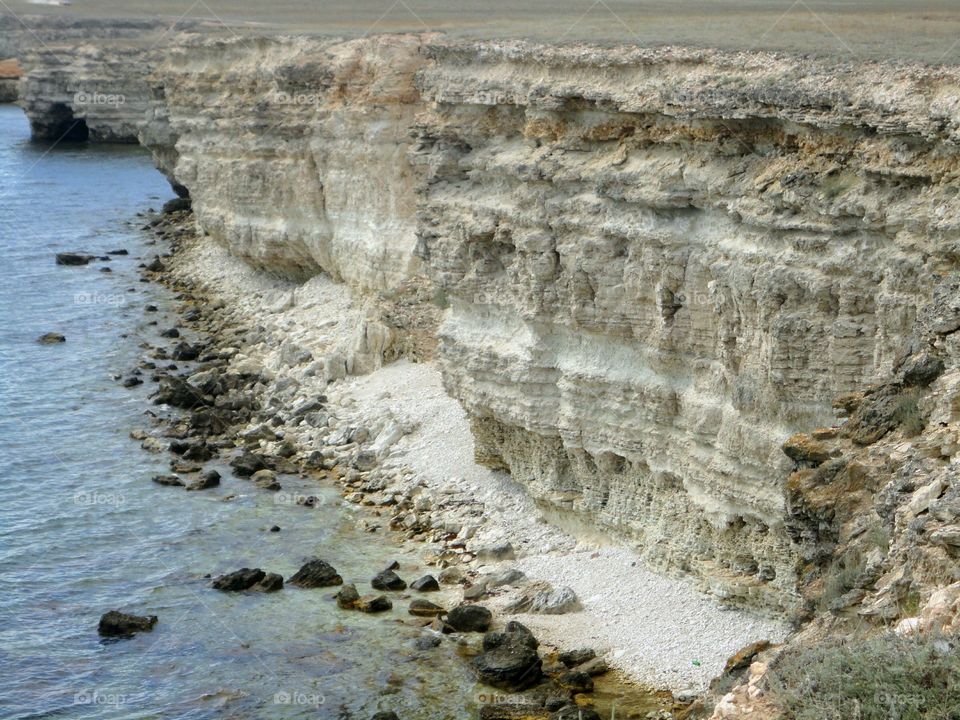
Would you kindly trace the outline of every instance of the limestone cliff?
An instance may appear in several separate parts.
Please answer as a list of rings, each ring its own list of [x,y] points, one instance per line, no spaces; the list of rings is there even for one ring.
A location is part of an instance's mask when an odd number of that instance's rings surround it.
[[[688,574],[728,602],[784,610],[801,604],[797,570],[820,542],[817,518],[791,512],[787,479],[794,465],[780,447],[794,432],[833,422],[832,398],[890,374],[917,322],[917,306],[932,300],[939,275],[956,268],[960,222],[957,182],[960,129],[960,74],[955,69],[803,59],[764,53],[537,46],[519,42],[453,43],[436,36],[394,35],[349,40],[292,38],[176,39],[148,75],[123,73],[124,60],[83,50],[66,70],[41,53],[29,64],[27,111],[40,135],[50,123],[64,76],[113,77],[143,103],[117,114],[86,115],[93,139],[140,137],[169,177],[192,194],[198,225],[257,268],[299,279],[324,271],[361,292],[389,289],[415,273],[428,275],[447,314],[439,335],[446,387],[469,409],[482,461],[508,469],[557,520],[580,532],[634,544],[652,566]]]

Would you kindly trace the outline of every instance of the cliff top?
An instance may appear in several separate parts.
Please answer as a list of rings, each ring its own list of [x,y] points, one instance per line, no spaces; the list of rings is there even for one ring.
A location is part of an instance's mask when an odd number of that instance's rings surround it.
[[[583,42],[651,46],[670,44],[737,50],[776,50],[859,59],[899,59],[936,64],[960,63],[960,13],[954,0],[863,0],[838,3],[831,0],[581,0],[493,0],[454,4],[444,0],[332,0],[319,6],[299,0],[274,0],[268,4],[251,0],[202,0],[169,4],[158,13],[158,3],[151,0],[76,0],[70,5],[39,4],[37,0],[7,0],[0,18],[42,25],[55,18],[67,23],[109,18],[157,22],[158,27],[176,29],[199,22],[234,33],[271,31],[359,36],[374,33],[437,30],[455,37],[529,39],[545,43]]]

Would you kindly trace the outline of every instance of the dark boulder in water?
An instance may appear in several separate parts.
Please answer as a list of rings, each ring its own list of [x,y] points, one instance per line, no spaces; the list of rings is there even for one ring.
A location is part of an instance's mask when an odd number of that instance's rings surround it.
[[[446,621],[457,632],[485,632],[490,626],[492,619],[492,613],[486,608],[479,605],[461,604],[451,610]]]
[[[82,253],[56,253],[56,265],[75,266],[82,266],[88,264],[96,258],[96,256]]]
[[[104,613],[100,619],[98,627],[98,633],[103,636],[114,637],[128,637],[137,632],[151,631],[158,620],[157,616],[139,616],[125,613],[115,610]]]
[[[46,333],[38,338],[37,342],[41,344],[57,344],[65,342],[66,340],[65,336],[59,333],[49,332],[51,333]]]
[[[155,483],[166,486],[172,486],[181,487],[185,485],[182,479],[176,475],[157,475],[152,477],[152,481]]]
[[[439,591],[440,587],[438,581],[431,575],[426,575],[416,580],[410,585],[411,589],[421,592],[426,592]]]
[[[243,568],[234,572],[219,576],[213,582],[212,587],[218,590],[228,592],[236,592],[249,589],[266,578],[266,573],[262,570],[258,568]]]
[[[343,584],[343,579],[329,563],[319,559],[307,561],[289,580],[290,584],[305,588],[329,587]]]
[[[283,587],[284,582],[282,576],[276,573],[267,573],[264,578],[251,588],[253,590],[263,592],[273,592],[281,590]]]
[[[248,452],[244,452],[239,455],[230,461],[230,465],[236,475],[243,477],[250,477],[261,470],[266,469],[266,464],[262,456]]]
[[[400,591],[407,588],[406,582],[399,577],[392,569],[388,569],[379,573],[372,579],[371,584],[374,589],[392,591]]]
[[[196,491],[208,489],[219,486],[221,478],[220,474],[215,470],[210,470],[202,475],[197,481],[187,487],[187,490]]]

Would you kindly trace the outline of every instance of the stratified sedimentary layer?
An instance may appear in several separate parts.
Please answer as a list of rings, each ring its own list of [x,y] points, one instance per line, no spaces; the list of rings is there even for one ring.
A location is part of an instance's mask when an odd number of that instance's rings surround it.
[[[848,67],[759,54],[558,48],[505,43],[433,45],[418,84],[429,109],[421,118],[416,161],[428,175],[421,187],[420,253],[452,305],[440,333],[447,387],[472,413],[480,455],[509,470],[562,519],[635,541],[652,565],[693,571],[721,596],[785,606],[795,585],[795,550],[784,528],[783,479],[788,465],[778,446],[794,430],[831,422],[830,398],[889,372],[937,273],[955,262],[960,236],[960,201],[956,194],[960,124],[957,73],[871,65]]]
[[[191,189],[197,219],[204,230],[230,246],[232,251],[258,268],[302,279],[322,270],[360,289],[393,287],[416,268],[415,239],[416,180],[406,159],[415,114],[420,108],[412,76],[423,64],[420,35],[399,35],[348,41],[296,39],[222,40],[198,41],[174,47],[152,78],[157,110],[143,137],[178,182]]]
[[[191,193],[199,227],[257,268],[299,279],[324,271],[360,292],[388,289],[414,273],[427,272],[449,310],[440,335],[446,386],[470,411],[481,460],[510,470],[557,520],[586,533],[630,541],[654,567],[690,573],[729,601],[785,609],[796,601],[796,561],[804,553],[787,530],[784,481],[792,465],[779,449],[787,435],[832,420],[831,398],[889,373],[913,329],[917,305],[929,301],[937,274],[955,267],[960,237],[960,200],[956,194],[960,141],[960,74],[954,69],[801,59],[764,53],[547,47],[516,42],[454,43],[429,35],[391,35],[349,40],[286,38],[177,39],[149,75],[127,78],[146,87],[144,114],[102,121],[124,137],[133,126],[169,177]],[[65,77],[97,77],[121,68],[84,50],[67,70],[44,55],[32,66],[27,107],[36,128],[48,122]]]

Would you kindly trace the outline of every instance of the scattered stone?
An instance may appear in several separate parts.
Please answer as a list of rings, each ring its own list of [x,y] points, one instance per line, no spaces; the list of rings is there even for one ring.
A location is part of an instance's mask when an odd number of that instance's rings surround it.
[[[143,384],[143,380],[136,376],[129,376],[122,381],[122,386],[125,388],[131,388]]]
[[[269,530],[269,531],[274,533],[276,532],[280,532],[281,530],[280,526],[274,525]]]
[[[437,617],[447,613],[444,608],[429,601],[421,599],[415,599],[411,601],[408,610],[409,614],[421,617]]]
[[[319,559],[307,561],[289,580],[290,584],[305,588],[314,588],[340,585],[344,582],[341,577],[329,563]]]
[[[459,584],[464,581],[464,575],[462,569],[455,567],[449,567],[442,570],[439,574],[438,579],[441,584],[448,585]]]
[[[284,584],[283,577],[277,573],[267,573],[263,579],[250,589],[261,592],[275,592],[282,589]]]
[[[497,561],[515,559],[516,555],[512,544],[508,542],[504,542],[480,548],[475,551],[476,556],[481,560],[488,561]]]
[[[473,659],[472,666],[480,681],[495,688],[511,691],[522,690],[539,682],[542,676],[542,662],[537,652],[536,640],[526,628],[517,623],[512,632],[488,633],[484,638],[484,652]]]
[[[66,341],[65,336],[59,333],[49,332],[39,337],[37,341],[38,343],[48,345],[63,343]]]
[[[391,569],[387,569],[377,574],[371,581],[371,585],[374,589],[390,591],[401,591],[407,588],[407,584]]]
[[[609,671],[609,666],[603,658],[595,658],[575,667],[575,670],[585,673],[591,677],[604,674]]]
[[[255,585],[265,579],[266,573],[262,570],[258,568],[243,568],[234,572],[219,576],[213,581],[212,586],[214,589],[226,592],[237,592],[250,589]]]
[[[486,575],[484,579],[485,586],[489,589],[507,585],[516,586],[526,583],[527,579],[526,575],[518,569],[512,568]]]
[[[119,249],[115,249],[107,252],[108,255],[124,256],[129,255],[128,250],[121,248]]]
[[[586,673],[578,670],[571,670],[558,676],[556,680],[560,687],[574,694],[590,692],[593,690],[594,684],[592,677]]]
[[[220,474],[215,470],[210,470],[202,475],[198,480],[187,487],[187,491],[196,491],[208,489],[219,486],[221,478]]]
[[[268,469],[263,469],[254,473],[251,479],[258,488],[273,491],[277,491],[281,489],[281,484],[277,481],[275,472]]]
[[[392,711],[381,711],[374,714],[371,718],[371,720],[399,720],[399,719],[396,713]]]
[[[486,583],[481,580],[467,587],[463,591],[463,600],[477,600],[485,596],[487,592],[487,588]]]
[[[548,614],[562,614],[581,610],[582,606],[574,590],[567,586],[562,586],[551,591],[539,594],[535,597],[530,612]]]
[[[425,575],[411,583],[410,588],[416,591],[425,592],[439,591],[440,587],[438,581],[431,575]]]
[[[360,597],[356,606],[361,612],[372,613],[387,611],[392,610],[392,602],[384,595],[366,595]]]
[[[150,479],[155,483],[166,486],[170,486],[183,487],[185,484],[181,478],[176,475],[156,475]]]
[[[200,354],[200,349],[186,342],[181,342],[176,345],[171,353],[172,360],[181,361],[192,361],[197,359]]]
[[[230,465],[236,475],[243,477],[248,477],[252,476],[257,472],[266,468],[266,465],[263,458],[259,455],[247,452],[243,452],[230,461]]]
[[[492,614],[488,609],[480,605],[466,604],[460,604],[450,611],[447,618],[447,622],[455,631],[464,632],[487,632],[492,621]]]
[[[165,330],[160,333],[161,336],[167,338],[180,338],[180,331],[176,328],[170,328]]]
[[[152,630],[158,619],[156,615],[140,616],[124,613],[117,610],[112,610],[102,615],[98,625],[98,633],[103,636],[112,637],[128,637],[138,632],[147,632]]]
[[[433,633],[422,635],[415,639],[414,643],[414,647],[419,650],[429,650],[438,647],[441,643],[441,638]]]
[[[92,255],[79,253],[56,253],[55,260],[57,265],[72,266],[80,266],[87,265],[97,257]]]
[[[558,655],[560,662],[569,667],[574,667],[580,665],[596,658],[596,651],[590,648],[581,648],[562,652]]]
[[[360,596],[354,584],[344,584],[335,596],[337,604],[341,609],[355,609],[360,598]]]

